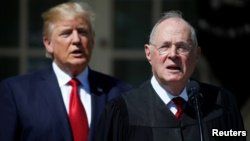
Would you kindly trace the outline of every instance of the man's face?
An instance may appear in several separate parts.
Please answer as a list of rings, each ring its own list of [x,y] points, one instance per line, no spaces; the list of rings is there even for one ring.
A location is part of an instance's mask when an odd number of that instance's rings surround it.
[[[166,85],[173,84],[181,84],[183,87],[193,72],[199,55],[200,48],[192,46],[191,37],[191,32],[189,27],[186,23],[179,19],[172,18],[166,20],[159,24],[157,28],[153,37],[152,44],[145,45],[145,50],[147,58],[151,64],[153,73],[158,80],[162,83]],[[162,48],[165,48],[165,51],[161,52]]]
[[[80,73],[87,65],[90,59],[93,46],[93,37],[92,33],[90,29],[90,25],[87,21],[82,18],[73,18],[75,19],[68,20],[66,19],[55,22],[51,33],[50,37],[45,37],[44,39],[44,43],[48,52],[51,53],[56,64],[63,70],[73,75],[76,75]]]

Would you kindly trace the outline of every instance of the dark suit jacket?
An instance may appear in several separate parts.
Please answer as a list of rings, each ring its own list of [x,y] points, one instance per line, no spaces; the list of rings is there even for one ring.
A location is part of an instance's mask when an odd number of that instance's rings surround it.
[[[197,123],[196,113],[195,112],[192,103],[187,102],[184,114],[181,120],[177,120],[175,117],[156,93],[149,81],[148,81],[139,88],[129,92],[121,97],[114,100],[108,104],[102,117],[99,124],[96,141],[200,141],[199,130]],[[240,131],[244,130],[241,116],[233,97],[227,90],[209,85],[200,83],[200,92],[202,95],[202,100],[201,109],[203,116],[203,122],[205,141],[240,141],[245,140],[245,137],[212,137],[212,129],[227,130]]]
[[[30,74],[16,77],[10,78],[1,82],[0,87],[0,141],[72,141],[72,135],[67,113],[56,77],[51,66],[51,68]],[[117,96],[124,91],[128,90],[130,86],[118,80],[106,75],[90,70],[89,73],[89,79],[92,104],[92,121],[91,123],[89,140],[92,140],[94,136],[96,124],[107,102]]]

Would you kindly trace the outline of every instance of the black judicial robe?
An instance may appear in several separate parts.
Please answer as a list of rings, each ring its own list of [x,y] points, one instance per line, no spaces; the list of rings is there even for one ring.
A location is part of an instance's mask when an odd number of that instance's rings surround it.
[[[173,113],[169,110],[163,101],[159,97],[154,90],[149,80],[147,82],[137,89],[133,90],[108,104],[99,124],[98,130],[96,136],[96,141],[200,141],[199,128],[197,122],[196,114],[191,103],[187,102],[184,114],[182,119],[178,120],[174,117]],[[235,100],[231,93],[227,90],[206,84],[200,83],[200,92],[202,95],[202,104],[201,106],[203,118],[204,135],[205,141],[243,141],[247,139],[244,137],[212,137],[212,129],[217,129],[220,131],[242,131],[244,130],[242,118],[236,105]]]

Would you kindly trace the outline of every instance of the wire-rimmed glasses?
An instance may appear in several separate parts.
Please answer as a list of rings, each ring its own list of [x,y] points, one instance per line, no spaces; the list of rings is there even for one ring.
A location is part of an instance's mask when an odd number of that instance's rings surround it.
[[[164,55],[169,53],[170,52],[173,45],[175,46],[175,50],[177,54],[186,55],[190,53],[193,48],[194,47],[190,44],[185,42],[178,42],[173,44],[169,42],[167,42],[162,45],[158,47],[158,46],[152,43],[149,44],[155,46],[158,51],[160,55]]]

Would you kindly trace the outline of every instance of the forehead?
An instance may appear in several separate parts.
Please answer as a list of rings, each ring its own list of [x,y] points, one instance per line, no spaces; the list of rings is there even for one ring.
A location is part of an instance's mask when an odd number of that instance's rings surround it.
[[[86,25],[86,26],[90,23],[85,19],[80,17],[77,17],[73,18],[62,18],[62,19],[55,22],[55,24],[60,25],[75,25],[73,24],[80,25]]]
[[[90,29],[90,24],[86,19],[79,17],[75,17],[77,18],[69,18],[61,19],[55,22],[54,23],[54,29],[69,28],[81,28]]]
[[[156,42],[173,41],[171,42],[186,41],[190,40],[191,35],[191,31],[189,26],[184,20],[177,18],[171,18],[163,21],[158,25],[156,29],[154,38]]]

